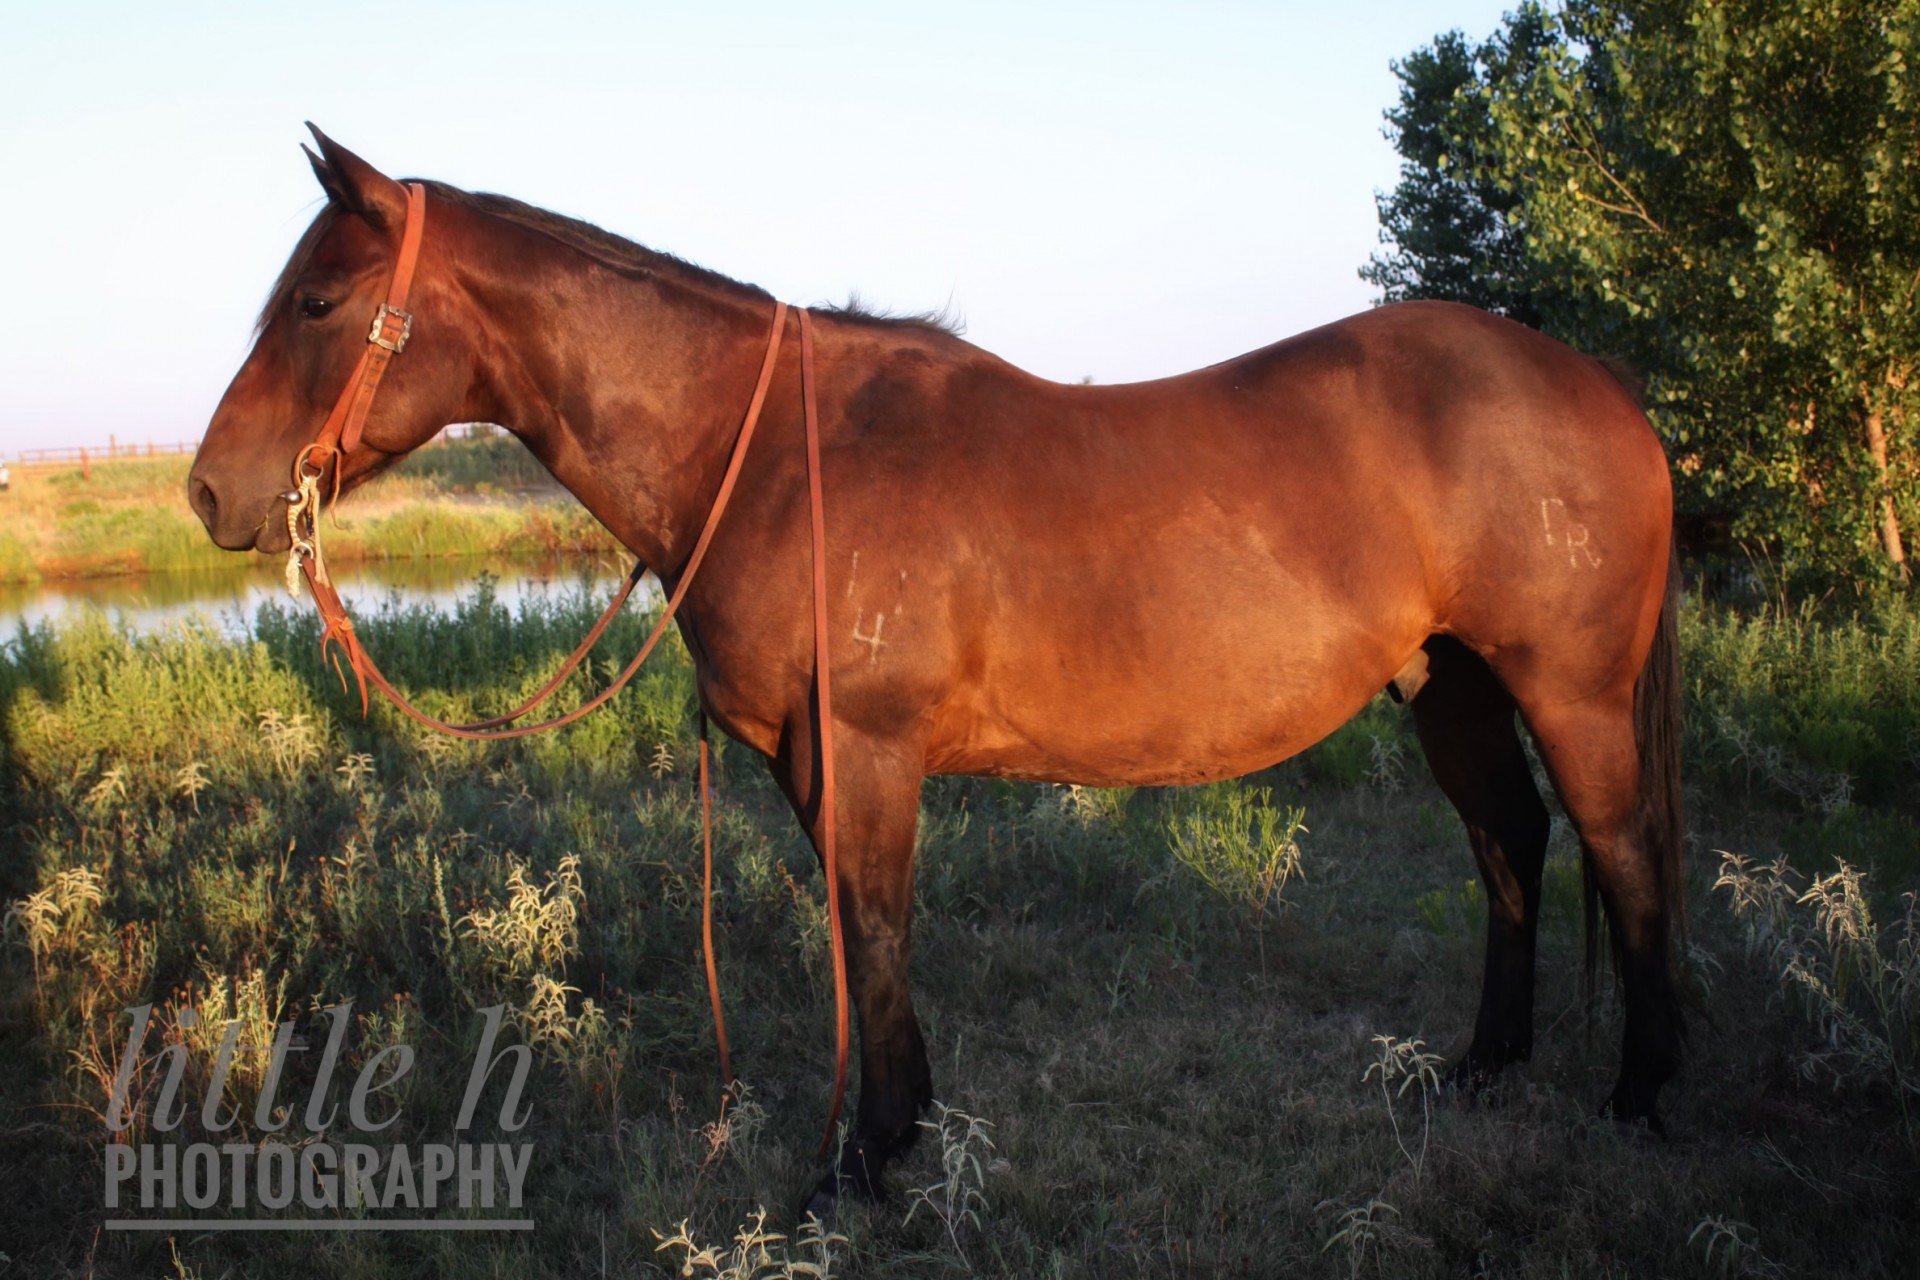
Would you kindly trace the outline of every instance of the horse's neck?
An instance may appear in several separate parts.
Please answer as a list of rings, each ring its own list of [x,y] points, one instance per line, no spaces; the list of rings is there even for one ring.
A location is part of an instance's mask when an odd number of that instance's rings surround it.
[[[500,378],[501,419],[583,505],[654,571],[670,575],[687,559],[722,472],[764,352],[772,306],[751,298],[729,299],[666,278],[623,281],[615,289],[565,290],[556,296],[572,300],[586,293],[600,301],[587,312],[556,301],[552,290],[528,290],[517,299],[512,320],[497,336],[508,350],[518,350],[513,374]]]

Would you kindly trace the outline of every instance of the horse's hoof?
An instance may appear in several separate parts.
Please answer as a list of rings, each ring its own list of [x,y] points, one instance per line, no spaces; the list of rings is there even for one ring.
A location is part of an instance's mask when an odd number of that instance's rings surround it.
[[[1614,1121],[1616,1127],[1634,1136],[1648,1136],[1664,1140],[1669,1138],[1667,1127],[1652,1106],[1634,1107],[1621,1090],[1617,1090],[1600,1109],[1600,1116]]]
[[[1665,1142],[1669,1136],[1664,1122],[1657,1116],[1624,1117],[1604,1108],[1600,1113],[1602,1118],[1612,1120],[1615,1128],[1630,1139],[1650,1141],[1657,1140]]]
[[[831,1222],[836,1212],[839,1199],[836,1176],[830,1173],[815,1188],[801,1210],[800,1221],[805,1222],[808,1217],[818,1218],[822,1223]]]
[[[1461,1101],[1476,1102],[1485,1100],[1499,1082],[1503,1066],[1467,1058],[1453,1064],[1442,1076],[1441,1092],[1443,1096]]]

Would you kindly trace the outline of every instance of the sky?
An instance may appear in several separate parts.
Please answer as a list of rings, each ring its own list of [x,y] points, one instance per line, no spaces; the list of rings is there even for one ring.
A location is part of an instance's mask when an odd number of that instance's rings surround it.
[[[613,3],[189,6],[77,1],[0,9],[0,456],[35,447],[197,439],[244,354],[264,294],[320,200],[299,146],[308,119],[385,171],[514,195],[763,286],[796,305],[861,298],[895,310],[952,309],[972,341],[1046,378],[1116,382],[1161,376],[1218,361],[1369,306],[1373,292],[1355,273],[1379,245],[1374,195],[1393,186],[1399,160],[1382,134],[1382,111],[1397,99],[1390,63],[1453,27],[1484,38],[1511,0],[1025,3]]]

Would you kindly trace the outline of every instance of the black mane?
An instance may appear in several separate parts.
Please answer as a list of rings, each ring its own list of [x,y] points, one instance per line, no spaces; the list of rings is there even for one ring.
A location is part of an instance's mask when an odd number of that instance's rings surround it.
[[[855,293],[851,293],[845,303],[812,308],[817,312],[857,323],[884,326],[914,328],[959,337],[965,333],[964,321],[947,306],[918,312],[898,312],[875,306]]]
[[[615,272],[635,278],[672,277],[752,300],[772,302],[772,296],[764,290],[664,252],[649,249],[586,221],[572,218],[496,193],[470,192],[433,180],[403,178],[403,182],[420,182],[433,197],[484,213],[540,233],[587,256]]]

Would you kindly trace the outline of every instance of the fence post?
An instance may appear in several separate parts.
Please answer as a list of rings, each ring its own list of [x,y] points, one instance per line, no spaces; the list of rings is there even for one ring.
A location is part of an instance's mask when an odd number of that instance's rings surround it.
[[[84,481],[90,478],[90,470],[88,450],[83,446],[80,451],[81,473],[81,477]]]

